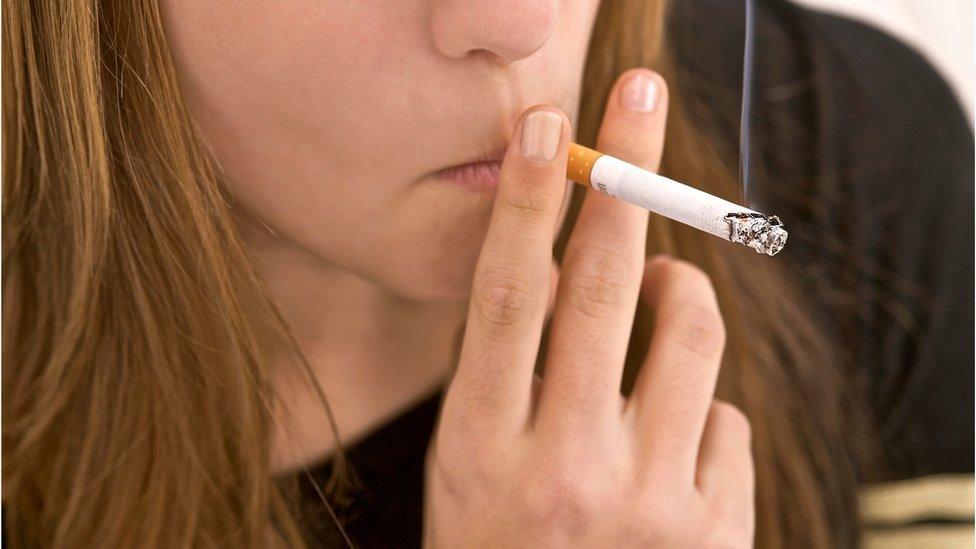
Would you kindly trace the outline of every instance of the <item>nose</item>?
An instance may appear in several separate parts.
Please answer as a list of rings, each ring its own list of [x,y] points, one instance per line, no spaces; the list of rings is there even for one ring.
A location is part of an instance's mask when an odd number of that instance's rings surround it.
[[[472,54],[488,52],[509,63],[528,57],[541,48],[548,40],[555,28],[560,0],[435,0],[431,15],[432,34],[435,45],[445,55],[456,58],[462,58]]]

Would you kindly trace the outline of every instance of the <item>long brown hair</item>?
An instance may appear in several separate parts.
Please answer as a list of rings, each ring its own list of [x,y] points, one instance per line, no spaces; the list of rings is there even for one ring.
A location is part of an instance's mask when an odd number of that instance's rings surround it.
[[[267,546],[270,531],[293,546],[304,542],[289,499],[272,477],[269,458],[275,401],[267,354],[289,335],[250,263],[231,216],[214,159],[198,139],[181,92],[155,1],[12,0],[3,5],[3,298],[3,496],[8,540],[15,546],[193,546],[201,544]],[[719,393],[740,406],[753,421],[758,481],[759,547],[833,546],[855,542],[854,467],[849,462],[842,411],[847,409],[839,370],[784,267],[652,215],[648,252],[664,251],[694,261],[713,276],[730,335]],[[579,125],[579,141],[592,146],[605,98],[616,75],[632,66],[652,66],[669,77],[675,75],[664,42],[665,1],[604,1],[592,36]],[[674,93],[663,169],[683,180],[699,182],[710,192],[735,198],[737,182],[706,134],[690,122],[690,104]],[[649,339],[650,314],[639,310],[625,391]],[[344,453],[339,445],[326,495],[336,499],[342,488]],[[574,220],[582,193],[577,193],[569,215]],[[296,365],[308,368],[295,348]],[[560,254],[571,221],[556,248]]]

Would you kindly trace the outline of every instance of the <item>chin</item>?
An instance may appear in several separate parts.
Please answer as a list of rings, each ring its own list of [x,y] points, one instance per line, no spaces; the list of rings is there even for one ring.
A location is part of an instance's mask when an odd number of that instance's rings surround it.
[[[411,261],[403,263],[393,263],[397,268],[386,273],[386,277],[394,276],[389,287],[393,292],[409,300],[428,302],[454,302],[467,301],[470,295],[473,276],[477,260],[477,249],[470,253],[462,253],[445,251],[435,254],[419,254],[413,257]]]
[[[445,212],[429,215],[416,225],[403,225],[398,238],[385,247],[387,251],[381,264],[373,264],[374,273],[395,293],[411,300],[433,302],[467,301],[470,295],[473,276],[487,231],[491,211],[489,203],[476,209],[447,208]]]

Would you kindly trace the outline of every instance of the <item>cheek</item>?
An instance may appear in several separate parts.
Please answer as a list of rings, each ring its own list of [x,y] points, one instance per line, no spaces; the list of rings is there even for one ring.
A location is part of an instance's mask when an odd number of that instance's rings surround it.
[[[342,171],[343,164],[370,165],[371,151],[359,143],[376,143],[376,149],[384,150],[389,133],[383,134],[377,92],[391,83],[377,82],[370,74],[385,74],[377,68],[387,59],[389,43],[374,39],[378,36],[391,36],[391,20],[397,13],[367,17],[356,12],[358,3],[339,3],[327,10],[324,2],[316,0],[270,0],[262,2],[169,1],[165,5],[165,22],[188,99],[205,133],[225,163],[249,174],[261,174],[284,163],[330,166],[337,178],[351,175]]]
[[[372,246],[368,257],[349,258],[363,265],[365,273],[396,293],[416,300],[455,300],[464,298],[469,292],[472,273],[486,233],[491,214],[492,195],[463,192],[446,192],[434,185],[425,185],[417,188],[400,203],[386,211],[382,221],[388,232]]]
[[[398,136],[375,106],[384,103],[377,95],[395,86],[391,82],[370,82],[369,73],[385,74],[377,68],[388,56],[389,43],[374,38],[380,36],[394,37],[395,22],[403,20],[394,8],[366,17],[360,3],[340,2],[332,6],[318,0],[268,0],[264,1],[168,0],[162,3],[164,22],[186,98],[202,134],[218,160],[237,202],[277,233],[302,243],[310,240],[323,250],[333,245],[332,238],[354,228],[363,239],[378,230],[360,226],[364,219],[376,219],[389,199],[388,189],[394,184],[395,167],[388,162],[390,151],[401,147]]]
[[[403,239],[403,245],[395,252],[386,254],[381,259],[383,270],[395,272],[395,276],[383,281],[386,286],[409,298],[426,301],[452,301],[464,299],[468,296],[475,266],[488,223],[488,215],[467,219],[465,224],[431,229],[424,228],[421,232],[430,234],[428,239]]]

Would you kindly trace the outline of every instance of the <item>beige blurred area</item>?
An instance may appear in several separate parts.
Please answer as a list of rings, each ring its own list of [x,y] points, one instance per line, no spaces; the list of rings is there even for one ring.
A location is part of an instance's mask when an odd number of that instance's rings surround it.
[[[963,105],[972,125],[974,109],[974,95],[976,88],[976,68],[974,32],[974,0],[794,0],[799,4],[865,21],[883,29],[909,43],[926,56],[932,64],[936,66],[952,87]]]

